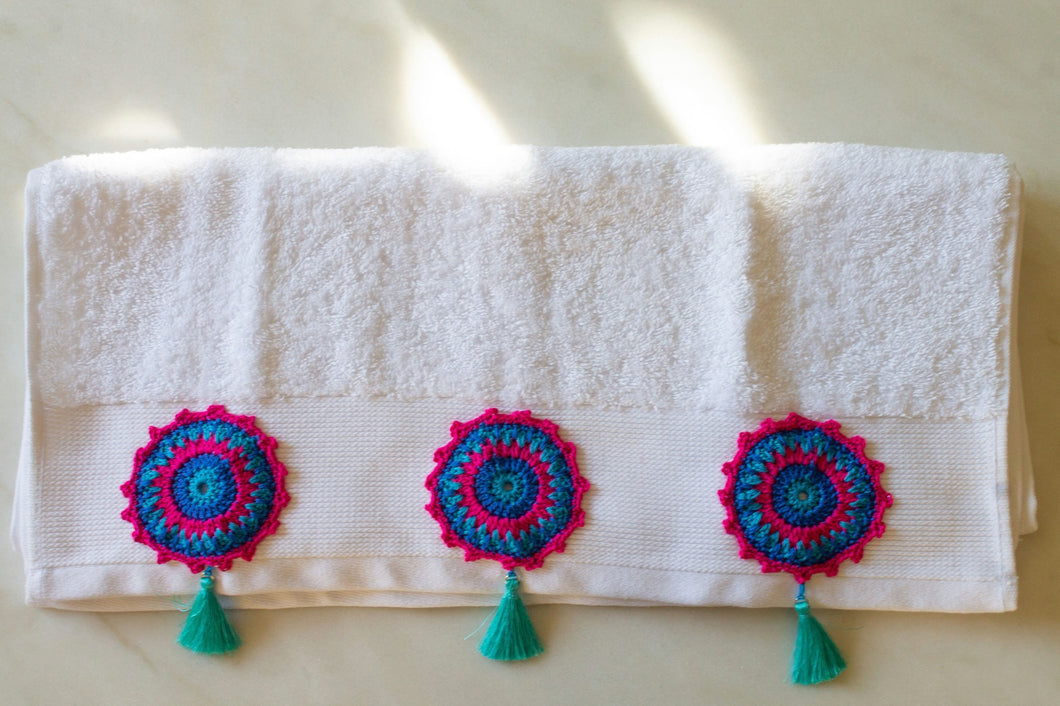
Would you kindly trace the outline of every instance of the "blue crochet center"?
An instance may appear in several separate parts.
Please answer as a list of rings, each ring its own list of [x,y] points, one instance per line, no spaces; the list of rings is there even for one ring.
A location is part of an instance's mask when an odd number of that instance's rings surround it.
[[[271,513],[276,492],[276,483],[265,452],[259,447],[256,437],[234,424],[221,420],[208,419],[188,423],[175,428],[159,440],[138,470],[136,481],[136,509],[146,530],[158,544],[186,557],[209,557],[222,556],[246,544],[254,539]],[[210,438],[233,449],[242,447],[241,456],[245,461],[255,488],[251,493],[252,500],[243,507],[237,522],[230,522],[228,528],[219,528],[212,533],[186,531],[181,526],[166,527],[164,510],[158,506],[159,488],[152,486],[159,473],[158,468],[167,466],[175,455],[174,449],[185,447],[189,441]],[[188,461],[175,474],[173,491],[179,510],[191,519],[208,519],[220,513],[210,511],[223,503],[229,492],[233,493],[228,509],[235,500],[235,486],[229,469],[226,477],[232,484],[232,492],[227,489],[218,457],[204,454]],[[185,487],[188,504],[183,504],[179,488],[181,476],[188,479]],[[191,478],[197,474],[200,479],[192,485]]]
[[[491,514],[498,517],[513,518],[521,517],[532,508],[537,497],[540,484],[538,477],[530,465],[525,460],[508,457],[494,457],[482,465],[475,477],[475,493],[478,500]]]
[[[574,488],[571,472],[561,449],[546,432],[532,426],[514,423],[483,424],[474,429],[452,452],[438,479],[436,493],[448,525],[461,540],[480,550],[501,556],[524,558],[533,556],[565,529],[572,519]],[[480,517],[471,514],[467,507],[460,505],[462,483],[456,479],[464,473],[463,467],[471,461],[471,455],[491,443],[495,445],[516,443],[539,454],[542,462],[548,466],[548,496],[555,503],[534,520],[528,529],[515,535],[511,532],[489,531]],[[494,517],[508,519],[525,517],[531,512],[542,481],[529,465],[517,459],[508,459],[506,463],[498,459],[496,463],[484,463],[473,478],[474,492],[486,511]],[[491,498],[492,505],[482,501]]]
[[[827,520],[833,513],[838,503],[838,496],[832,482],[825,473],[812,466],[795,464],[786,467],[777,474],[772,491],[772,499],[773,507],[779,516],[791,525],[803,527],[813,527]]]
[[[866,534],[873,520],[877,500],[870,473],[860,459],[843,444],[816,428],[779,431],[764,438],[748,451],[737,471],[734,493],[734,510],[740,530],[752,546],[770,559],[801,567],[814,566],[825,562],[853,545]],[[795,446],[835,462],[837,470],[851,485],[851,492],[855,497],[845,519],[839,521],[839,526],[810,543],[787,535],[763,521],[762,510],[764,503],[770,503],[781,518],[798,527],[816,527],[829,518],[836,507],[825,513],[829,504],[838,502],[836,491],[829,478],[815,468],[810,472],[803,465],[791,465],[779,472],[770,498],[764,495],[760,485],[770,472],[765,465]]]
[[[237,495],[237,489],[229,461],[215,454],[202,454],[187,460],[174,476],[172,484],[172,492],[178,508],[186,516],[201,520],[209,519],[225,513],[231,506]]]

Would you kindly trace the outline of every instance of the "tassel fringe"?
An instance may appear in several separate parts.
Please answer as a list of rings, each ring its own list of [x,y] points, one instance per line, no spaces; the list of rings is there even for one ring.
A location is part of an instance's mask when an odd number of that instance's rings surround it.
[[[213,589],[214,581],[212,574],[212,567],[207,567],[200,581],[200,590],[195,600],[178,640],[179,644],[192,651],[208,654],[219,654],[233,651],[240,646],[241,640],[229,623]]]
[[[524,604],[518,592],[519,581],[514,571],[509,571],[505,584],[505,591],[491,624],[479,647],[481,653],[492,660],[513,661],[527,659],[541,654],[544,650],[533,627]]]
[[[806,685],[818,684],[835,678],[846,668],[846,664],[838,649],[820,623],[810,612],[810,606],[804,595],[804,586],[800,584],[799,593],[794,605],[798,618],[798,626],[795,646],[792,661],[791,678],[794,683]]]

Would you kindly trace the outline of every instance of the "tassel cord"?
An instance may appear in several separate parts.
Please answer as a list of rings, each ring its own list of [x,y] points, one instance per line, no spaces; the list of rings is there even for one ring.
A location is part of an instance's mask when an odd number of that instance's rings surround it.
[[[179,644],[192,651],[208,654],[219,654],[233,651],[240,646],[241,640],[229,623],[214,591],[213,567],[207,567],[200,580],[200,590],[191,608],[182,631],[178,639]]]
[[[505,583],[505,593],[501,600],[490,626],[479,647],[481,653],[488,658],[504,661],[513,661],[527,659],[541,654],[544,650],[530,620],[528,613],[518,591],[520,581],[514,571],[509,571]]]
[[[846,664],[837,647],[817,619],[811,614],[809,602],[805,599],[805,585],[800,583],[794,606],[798,617],[796,641],[792,659],[791,678],[795,684],[811,685],[834,679],[846,668]]]

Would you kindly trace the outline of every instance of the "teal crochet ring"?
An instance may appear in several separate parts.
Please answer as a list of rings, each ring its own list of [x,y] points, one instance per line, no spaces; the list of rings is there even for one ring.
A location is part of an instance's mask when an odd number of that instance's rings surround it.
[[[203,572],[199,592],[179,641],[183,645],[197,652],[218,653],[235,650],[240,640],[226,620],[214,591],[215,571],[229,570],[236,559],[251,560],[259,543],[279,528],[279,514],[289,501],[284,482],[287,471],[276,455],[276,441],[257,428],[254,417],[229,414],[222,405],[215,405],[202,412],[180,411],[171,423],[161,428],[150,427],[150,442],[135,453],[132,478],[120,487],[128,502],[121,516],[133,525],[133,538],[155,550],[158,563],[180,561],[194,573]]]
[[[811,613],[805,594],[805,583],[816,573],[835,576],[842,561],[860,562],[868,542],[884,534],[883,514],[892,503],[892,497],[879,483],[885,465],[865,455],[865,439],[844,436],[837,421],[816,422],[793,413],[780,422],[767,418],[756,431],[739,434],[737,455],[722,467],[727,481],[719,496],[726,511],[723,529],[737,539],[741,558],[758,560],[763,572],[789,572],[800,586],[795,601],[798,625],[791,680],[800,684],[814,684],[834,678],[847,666],[832,640]]]
[[[449,546],[463,549],[466,561],[492,558],[508,569],[504,595],[479,651],[489,658],[508,661],[530,658],[544,651],[517,590],[520,584],[515,567],[531,570],[541,567],[547,554],[564,551],[569,535],[586,521],[580,502],[589,485],[578,471],[575,446],[560,437],[558,427],[549,420],[536,418],[527,410],[502,415],[495,408],[468,422],[454,421],[450,428],[451,441],[434,453],[435,468],[425,481],[432,498],[425,508],[442,528],[442,540]]]

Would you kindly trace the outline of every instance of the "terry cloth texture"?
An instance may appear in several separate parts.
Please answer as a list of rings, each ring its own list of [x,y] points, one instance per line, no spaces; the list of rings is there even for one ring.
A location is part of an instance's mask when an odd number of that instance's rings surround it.
[[[502,148],[469,167],[417,150],[182,149],[66,158],[31,172],[26,189],[27,408],[13,534],[25,558],[28,602],[38,605],[99,610],[170,608],[169,595],[188,591],[188,568],[156,564],[154,551],[131,540],[121,490],[137,450],[179,411],[223,403],[232,414],[255,415],[264,433],[277,439],[292,499],[276,534],[218,578],[218,590],[236,608],[323,605],[441,606],[494,603],[501,570],[492,562],[469,562],[441,541],[424,482],[454,420],[472,420],[490,406],[551,419],[578,450],[578,466],[593,487],[584,499],[586,522],[544,566],[521,577],[528,602],[790,606],[791,577],[760,574],[758,562],[740,559],[717,496],[740,433],[794,411],[866,438],[868,454],[886,464],[882,484],[894,497],[885,534],[867,546],[864,559],[813,585],[815,606],[879,609],[1002,611],[1016,606],[1016,536],[1034,529],[1034,501],[1014,346],[1020,181],[1005,157],[848,145],[792,145],[719,152],[688,147]]]

